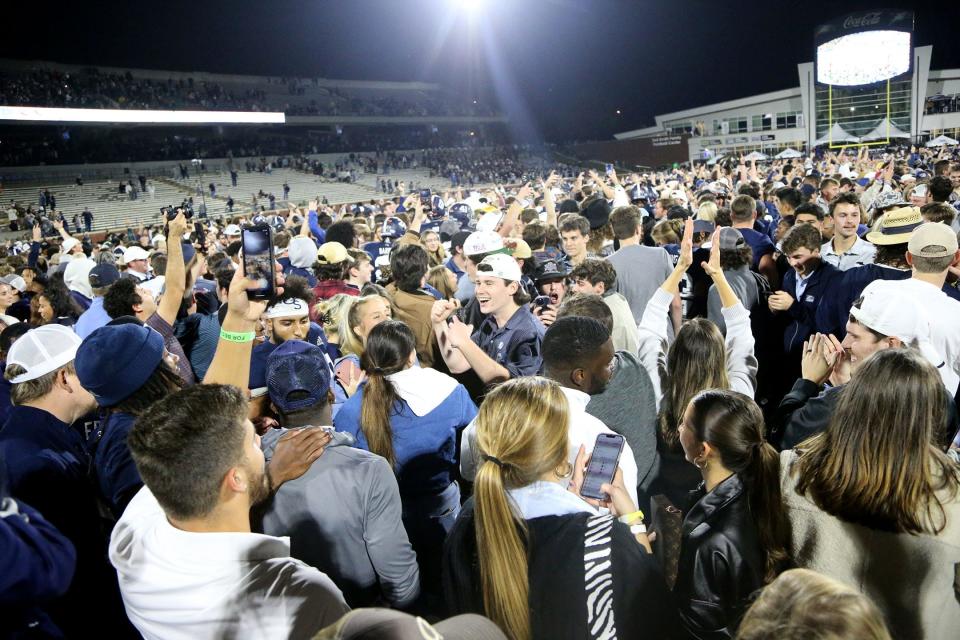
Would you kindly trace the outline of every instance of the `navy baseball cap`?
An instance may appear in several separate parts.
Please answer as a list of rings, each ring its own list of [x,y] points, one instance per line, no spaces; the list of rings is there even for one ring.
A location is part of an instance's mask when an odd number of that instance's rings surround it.
[[[288,413],[313,407],[326,402],[331,382],[329,369],[322,349],[308,342],[297,340],[288,340],[274,349],[267,359],[267,385],[270,398],[277,409],[284,413]]]
[[[91,286],[97,288],[107,287],[111,285],[115,282],[120,279],[121,275],[119,271],[113,264],[107,263],[101,263],[93,268],[88,275]]]

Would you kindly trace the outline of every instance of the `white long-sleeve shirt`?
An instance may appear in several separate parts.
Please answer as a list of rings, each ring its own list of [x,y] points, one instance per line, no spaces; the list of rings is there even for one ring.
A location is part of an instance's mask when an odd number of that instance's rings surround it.
[[[735,305],[721,309],[727,330],[725,341],[727,355],[726,368],[731,390],[753,397],[756,389],[757,360],[754,355],[755,340],[751,329],[749,311],[738,301]],[[667,315],[673,296],[659,287],[648,303],[638,327],[639,355],[642,363],[649,375],[654,388],[658,411],[662,396],[663,381],[660,376],[661,370],[666,371],[667,348]],[[716,366],[716,363],[702,363],[702,366]]]

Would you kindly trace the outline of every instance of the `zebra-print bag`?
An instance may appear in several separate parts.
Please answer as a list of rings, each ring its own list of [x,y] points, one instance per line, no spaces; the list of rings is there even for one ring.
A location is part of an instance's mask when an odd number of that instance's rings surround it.
[[[593,640],[616,640],[617,634],[613,603],[612,551],[611,544],[614,519],[611,515],[591,516],[587,521],[584,539],[584,578],[586,598],[588,639]]]

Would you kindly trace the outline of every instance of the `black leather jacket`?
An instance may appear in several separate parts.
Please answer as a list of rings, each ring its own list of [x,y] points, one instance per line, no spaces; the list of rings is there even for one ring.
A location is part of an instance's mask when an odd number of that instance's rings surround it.
[[[703,494],[686,516],[683,523],[678,571],[674,592],[687,637],[699,639],[732,638],[754,592],[763,586],[764,558],[754,520],[749,510],[747,494],[740,478],[735,474],[722,482],[709,493]]]

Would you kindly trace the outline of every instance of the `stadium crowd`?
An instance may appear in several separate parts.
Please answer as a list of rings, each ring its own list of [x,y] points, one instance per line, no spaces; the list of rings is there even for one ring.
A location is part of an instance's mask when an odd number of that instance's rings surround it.
[[[960,204],[960,159],[944,149],[905,148],[886,152],[822,153],[761,165],[743,160],[632,175],[525,167],[452,152],[427,153],[421,165],[457,179],[448,193],[409,192],[333,209],[322,201],[218,221],[171,211],[164,224],[101,238],[71,233],[55,215],[0,251],[0,349],[5,379],[0,387],[0,462],[6,477],[0,510],[0,623],[16,637],[85,636],[167,638],[261,637],[628,638],[954,638],[960,625],[956,580],[960,557],[958,208]],[[616,470],[594,488],[594,444],[623,436]],[[244,234],[268,227],[274,262],[243,255]],[[471,191],[470,179],[520,178],[515,185]]]

